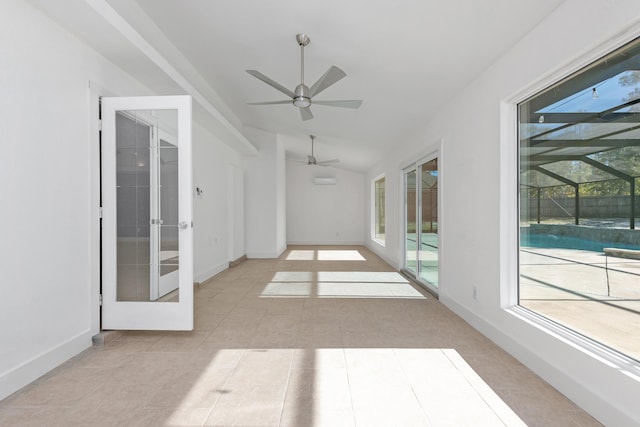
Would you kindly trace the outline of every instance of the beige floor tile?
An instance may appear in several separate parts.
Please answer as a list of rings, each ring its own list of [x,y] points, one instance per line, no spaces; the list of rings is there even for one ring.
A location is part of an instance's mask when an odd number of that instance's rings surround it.
[[[401,279],[390,267],[366,248],[355,246],[291,246],[278,260],[247,260],[198,286],[195,296],[195,328],[193,332],[121,331],[104,346],[91,348],[0,403],[0,426],[181,426],[185,425],[320,426],[348,426],[499,425],[512,423],[499,411],[511,408],[529,426],[597,426],[595,420],[425,292],[417,288],[400,290]]]
[[[224,386],[226,391],[220,397],[213,408],[207,420],[205,425],[278,425],[280,421],[292,358],[293,350],[256,350],[246,351],[235,370]]]
[[[181,331],[169,332],[159,340],[149,347],[148,351],[153,352],[184,352],[193,351],[199,348],[202,343],[211,333],[210,331],[193,330],[195,331]]]
[[[283,410],[281,424],[285,426],[316,425],[328,426],[333,425],[350,426],[354,425],[354,420],[348,378],[346,368],[292,369]]]
[[[313,369],[317,370],[330,369],[346,369],[346,362],[343,348],[321,348],[319,349],[296,349],[293,356],[292,369]]]

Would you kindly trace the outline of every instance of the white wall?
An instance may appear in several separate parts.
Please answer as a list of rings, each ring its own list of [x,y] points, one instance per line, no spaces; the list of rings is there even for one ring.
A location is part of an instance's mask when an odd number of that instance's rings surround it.
[[[602,46],[640,34],[640,4],[636,1],[588,1],[568,0],[473,83],[452,98],[426,125],[424,131],[391,152],[385,161],[368,172],[367,181],[384,172],[387,178],[387,244],[384,248],[367,239],[370,248],[399,267],[401,230],[401,197],[400,168],[408,157],[418,157],[437,146],[442,137],[444,143],[441,158],[441,260],[440,297],[443,302],[606,425],[639,425],[640,421],[636,398],[640,395],[640,383],[637,369],[616,361],[605,361],[572,344],[560,336],[549,333],[522,317],[502,308],[516,279],[513,270],[515,248],[512,243],[517,223],[514,190],[517,181],[514,148],[517,144],[512,127],[515,116],[504,113],[518,98],[543,88],[543,77],[566,73],[568,65],[575,69],[602,53]],[[473,286],[477,287],[478,299],[473,298]],[[367,192],[366,203],[370,205],[370,196]],[[633,31],[625,33],[634,24]]]
[[[231,245],[229,247],[229,261],[235,261],[245,255],[245,221],[244,198],[245,189],[244,178],[244,172],[241,167],[231,164],[229,166],[230,193],[228,197],[229,217],[230,224],[229,229],[229,237]]]
[[[285,251],[287,246],[287,211],[286,202],[287,198],[286,183],[286,161],[284,144],[281,140],[280,134],[278,137],[278,143],[276,147],[276,184],[277,192],[276,211],[277,218],[276,241],[276,249],[278,254],[279,254]]]
[[[0,400],[90,345],[98,302],[92,293],[97,253],[92,245],[97,217],[95,178],[97,174],[96,150],[90,144],[97,117],[90,117],[90,106],[95,104],[90,97],[89,81],[96,82],[114,95],[147,95],[151,92],[26,2],[17,0],[5,0],[0,5],[0,116],[3,124],[0,163],[0,222],[4,226],[0,248],[0,269],[3,273],[0,290]],[[227,163],[240,161],[239,157],[196,124],[194,134],[195,183],[206,189],[204,198],[194,201],[195,238],[195,277],[204,278],[224,267],[227,257],[226,205]]]
[[[228,267],[229,259],[229,249],[233,244],[234,234],[229,234],[229,229],[235,230],[236,234],[243,234],[241,230],[233,227],[228,208],[229,192],[233,188],[229,171],[229,163],[241,164],[241,157],[218,139],[198,125],[194,123],[193,172],[193,181],[194,187],[200,187],[203,191],[202,197],[195,197],[193,202],[194,218],[194,281],[203,282]],[[235,250],[245,249],[242,247]]]
[[[288,160],[287,165],[287,238],[289,244],[364,244],[364,174],[352,172],[332,167],[309,166]],[[317,176],[336,178],[336,185],[315,185],[312,179]]]
[[[284,190],[284,154],[284,150],[277,134],[255,128],[245,127],[243,132],[247,137],[259,150],[258,156],[244,158],[245,182],[245,246],[247,258],[277,258],[286,248],[283,244],[286,240],[286,231],[283,226],[285,212],[283,208],[285,199]]]

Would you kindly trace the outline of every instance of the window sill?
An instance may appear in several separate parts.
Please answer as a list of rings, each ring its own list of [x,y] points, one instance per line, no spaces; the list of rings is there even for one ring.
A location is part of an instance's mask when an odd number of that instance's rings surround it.
[[[576,332],[571,329],[546,318],[528,309],[516,305],[505,309],[506,312],[523,321],[541,330],[572,347],[578,349],[589,356],[611,367],[619,370],[640,383],[640,362]]]
[[[383,247],[385,247],[385,241],[383,240],[377,239],[373,237],[372,236],[371,240],[379,245]]]

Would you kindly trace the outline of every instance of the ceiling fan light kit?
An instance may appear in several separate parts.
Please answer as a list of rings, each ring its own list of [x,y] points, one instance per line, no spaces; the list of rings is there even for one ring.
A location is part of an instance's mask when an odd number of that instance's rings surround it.
[[[286,100],[281,101],[254,102],[249,105],[267,105],[286,104],[290,102],[296,107],[298,107],[303,121],[311,119],[314,117],[310,109],[312,104],[355,109],[361,106],[362,100],[315,101],[312,100],[313,97],[334,84],[346,76],[346,73],[336,66],[331,66],[310,88],[304,84],[304,47],[310,43],[310,38],[304,34],[296,34],[296,40],[301,49],[300,78],[301,83],[292,91],[271,79],[257,70],[245,70],[251,75],[266,83],[281,92],[290,97],[291,101]]]

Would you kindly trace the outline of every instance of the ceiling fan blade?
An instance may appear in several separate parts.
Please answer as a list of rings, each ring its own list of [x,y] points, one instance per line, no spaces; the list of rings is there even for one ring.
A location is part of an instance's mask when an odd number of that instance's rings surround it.
[[[260,72],[256,70],[246,70],[249,74],[255,77],[271,86],[290,97],[295,98],[297,94],[271,79]]]
[[[290,100],[284,100],[282,101],[270,101],[260,102],[256,102],[246,103],[249,105],[267,105],[286,104],[290,104],[293,102]]]
[[[327,101],[315,101],[314,99],[313,104],[328,106],[357,109],[362,105],[363,100],[349,100]]]
[[[339,159],[330,159],[332,160],[328,160],[317,162],[316,163],[316,164],[321,165],[327,165],[331,163],[336,163],[340,161]]]
[[[334,84],[338,81],[346,76],[345,72],[339,68],[335,66],[331,66],[324,75],[323,74],[309,90],[309,98],[311,98],[329,87]]]
[[[304,121],[312,119],[314,117],[309,107],[304,107],[306,108],[299,108],[302,120]]]

